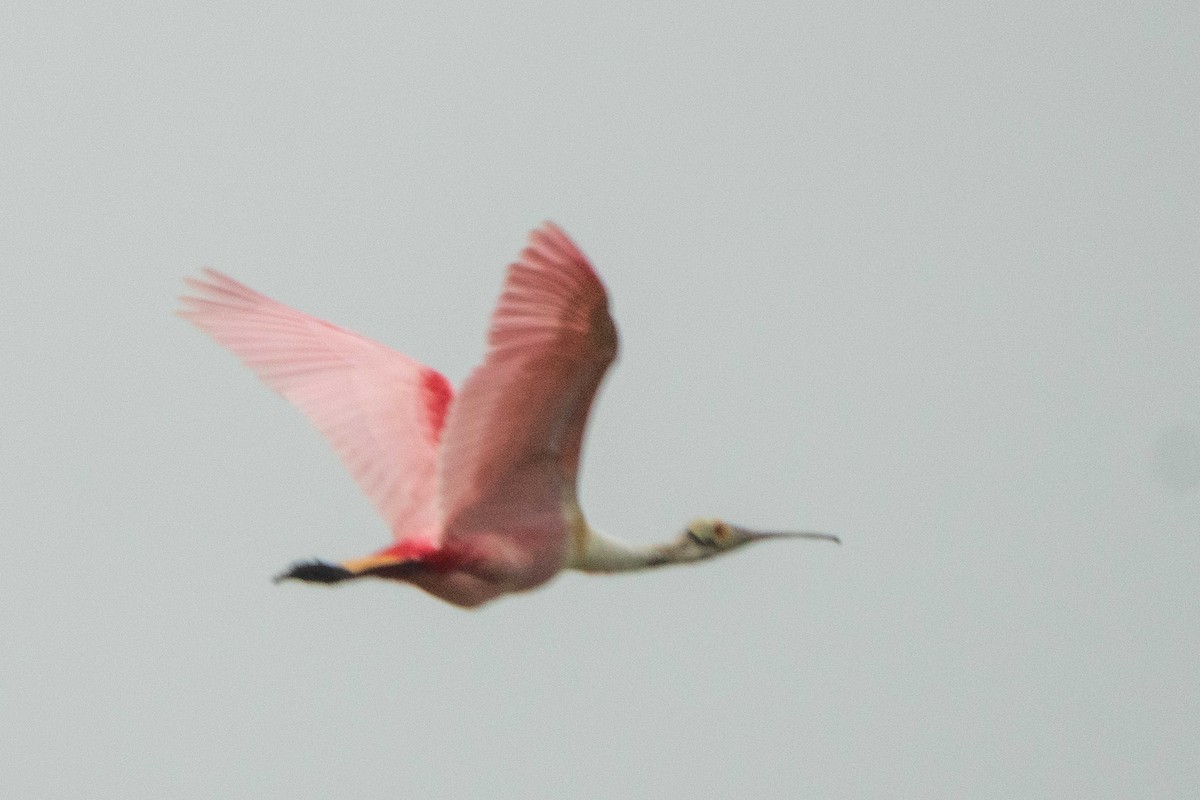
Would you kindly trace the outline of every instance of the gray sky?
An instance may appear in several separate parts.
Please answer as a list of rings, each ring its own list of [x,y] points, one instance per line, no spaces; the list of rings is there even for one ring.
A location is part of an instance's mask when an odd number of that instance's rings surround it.
[[[822,3],[394,4],[47,4],[16,1],[0,6],[0,356],[3,366],[0,508],[6,566],[0,589],[0,773],[7,796],[28,798],[561,797],[1108,798],[1187,796],[1200,781],[1200,323],[1200,137],[1200,8],[1190,3]],[[171,315],[183,276],[210,264],[285,302],[393,345],[460,381],[476,361],[505,265],[543,217],[559,221],[592,258],[608,285],[625,349],[594,410],[582,478],[583,505],[598,528],[641,542],[671,537],[690,516],[712,513],[749,525],[835,530],[846,545],[764,546],[695,568],[610,578],[565,575],[540,591],[465,613],[401,585],[273,586],[268,578],[295,558],[359,556],[387,542],[387,530],[314,430],[219,346]]]

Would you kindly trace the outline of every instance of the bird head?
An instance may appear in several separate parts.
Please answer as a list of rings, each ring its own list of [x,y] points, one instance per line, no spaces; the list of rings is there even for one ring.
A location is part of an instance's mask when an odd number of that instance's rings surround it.
[[[707,558],[736,549],[752,542],[792,538],[821,539],[840,544],[840,539],[832,534],[808,532],[768,532],[751,530],[737,526],[715,518],[697,518],[690,522],[679,539],[676,545],[682,555],[690,560]]]

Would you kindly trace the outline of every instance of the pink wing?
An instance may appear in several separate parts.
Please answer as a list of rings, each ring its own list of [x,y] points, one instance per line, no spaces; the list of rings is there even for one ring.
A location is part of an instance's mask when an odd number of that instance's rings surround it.
[[[517,263],[510,266],[499,303],[491,321],[486,358],[467,380],[448,418],[441,462],[441,504],[447,538],[492,530],[516,540],[530,553],[565,544],[562,504],[566,490],[573,497],[584,428],[591,403],[606,370],[617,354],[617,332],[608,311],[605,289],[582,252],[551,222],[533,232]]]
[[[415,533],[436,538],[439,526],[437,500],[437,453],[446,414],[454,393],[446,377],[398,352],[279,303],[214,270],[206,269],[204,278],[186,281],[199,295],[183,297],[184,309],[178,312],[238,355],[262,380],[302,410],[331,443],[399,541]]]

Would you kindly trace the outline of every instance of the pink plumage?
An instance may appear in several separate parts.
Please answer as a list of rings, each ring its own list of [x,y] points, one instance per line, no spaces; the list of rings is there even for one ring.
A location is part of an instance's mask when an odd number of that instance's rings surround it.
[[[330,584],[370,575],[410,583],[452,603],[472,608],[503,594],[538,587],[565,567],[598,574],[701,561],[758,541],[781,539],[840,540],[826,533],[770,533],[745,529],[708,516],[693,520],[673,543],[637,546],[605,536],[586,524],[575,491],[588,412],[619,346],[604,287],[583,253],[552,223],[534,231],[516,263],[511,265],[490,327],[485,360],[468,378],[457,398],[444,376],[389,348],[278,303],[213,270],[187,282],[197,294],[184,297],[181,314],[241,357],[265,382],[299,407],[328,439],[392,530],[394,543],[369,556],[336,564],[321,562],[298,563],[280,577]]]
[[[199,295],[184,297],[181,314],[238,355],[262,380],[297,406],[328,439],[399,541],[409,535],[436,536],[438,529],[437,498],[437,453],[447,410],[454,393],[446,377],[402,354],[370,340],[283,305],[212,269],[204,270],[205,278],[186,281]]]
[[[618,346],[603,285],[581,251],[552,223],[532,232],[529,243],[509,270],[488,337],[489,351],[456,396],[443,375],[391,349],[279,303],[212,269],[187,283],[197,294],[184,297],[182,315],[237,354],[261,379],[301,409],[330,442],[391,529],[397,543],[371,556],[335,566],[321,563],[296,566],[286,577],[332,582],[368,574],[408,581],[456,604],[473,606],[506,592],[530,589],[546,581],[567,564],[575,537],[587,535],[574,493],[582,440],[589,407]]]

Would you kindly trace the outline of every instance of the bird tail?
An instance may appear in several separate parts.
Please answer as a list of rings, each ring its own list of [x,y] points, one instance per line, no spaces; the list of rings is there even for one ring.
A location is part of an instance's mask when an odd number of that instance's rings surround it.
[[[367,557],[334,564],[318,560],[297,562],[273,579],[277,583],[291,579],[314,583],[333,584],[361,577],[373,576],[398,580],[404,580],[417,572],[422,566],[420,558],[407,557],[384,551]]]

